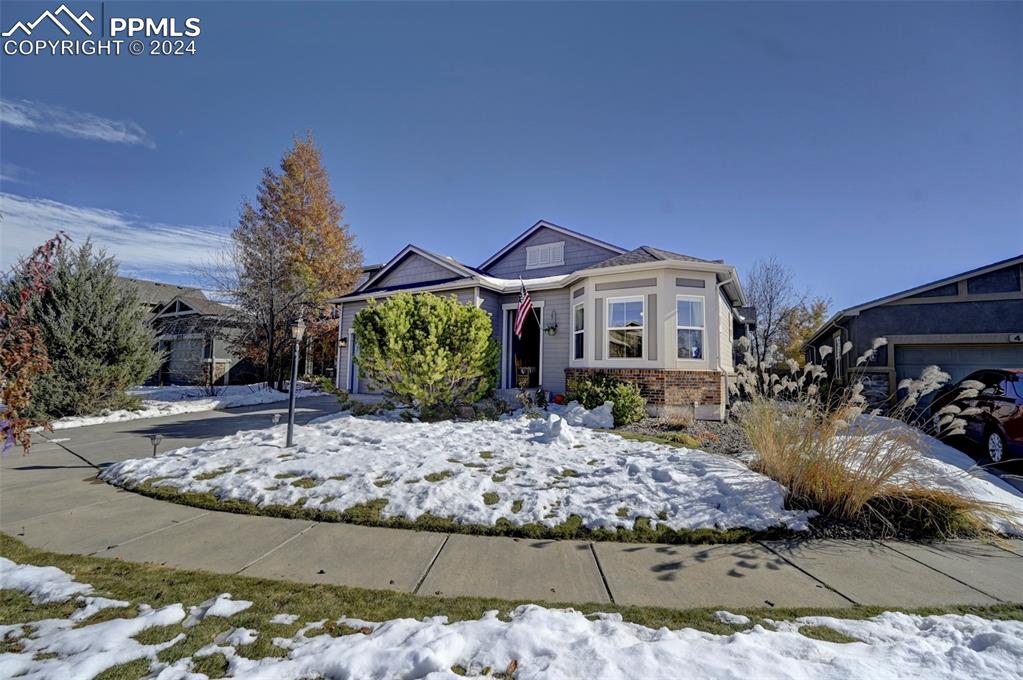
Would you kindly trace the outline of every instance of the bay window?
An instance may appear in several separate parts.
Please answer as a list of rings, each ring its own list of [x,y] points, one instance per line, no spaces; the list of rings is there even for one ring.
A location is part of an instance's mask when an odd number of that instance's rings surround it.
[[[677,359],[704,359],[704,328],[705,324],[704,307],[704,301],[702,297],[688,296],[678,296],[676,321],[677,329]]]
[[[574,359],[584,359],[585,338],[584,323],[584,305],[581,303],[574,306],[573,323],[573,333]]]
[[[643,358],[644,322],[644,297],[629,297],[609,299],[607,305],[607,327],[608,359]]]

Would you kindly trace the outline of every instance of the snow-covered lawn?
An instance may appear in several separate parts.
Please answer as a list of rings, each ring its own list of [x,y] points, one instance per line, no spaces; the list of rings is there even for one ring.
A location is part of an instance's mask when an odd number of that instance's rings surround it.
[[[389,418],[342,415],[325,418],[296,429],[296,447],[284,449],[285,426],[245,432],[146,459],[129,460],[106,469],[101,478],[120,486],[133,487],[150,478],[155,486],[193,492],[211,492],[223,500],[237,499],[260,506],[301,504],[306,509],[340,511],[374,500],[387,500],[381,516],[415,519],[426,513],[464,523],[492,526],[502,517],[515,524],[538,523],[553,527],[578,514],[587,528],[632,527],[637,517],[646,517],[674,529],[806,527],[808,513],[785,510],[783,487],[732,458],[716,454],[635,441],[573,425],[555,415],[542,420],[519,416],[497,421],[418,423]],[[568,413],[576,423],[586,415]]]
[[[264,385],[233,385],[216,388],[216,396],[209,396],[204,388],[195,386],[139,387],[128,391],[143,398],[139,410],[114,410],[91,416],[80,416],[63,418],[52,422],[52,429],[65,429],[107,423],[134,420],[186,413],[269,403],[287,400],[289,396],[287,392],[281,392],[274,389],[266,389]],[[303,384],[296,394],[297,398],[316,396],[323,394],[308,384]]]
[[[225,594],[193,606],[178,602],[155,608],[139,603],[137,616],[81,625],[90,616],[104,607],[124,607],[127,603],[90,596],[91,586],[79,584],[56,568],[19,565],[0,557],[0,586],[32,594],[49,593],[47,601],[78,597],[83,606],[68,618],[0,625],[0,637],[12,651],[0,654],[0,677],[75,680],[91,678],[106,669],[135,660],[148,660],[150,677],[162,680],[201,680],[208,676],[193,672],[197,659],[220,653],[228,660],[227,676],[271,680],[297,680],[301,678],[458,678],[459,674],[483,675],[484,670],[511,671],[517,680],[558,678],[647,679],[683,677],[832,680],[882,680],[898,678],[1020,678],[1023,667],[1023,621],[991,621],[972,615],[918,616],[889,611],[867,620],[809,617],[788,621],[770,621],[722,636],[693,629],[654,629],[623,621],[619,614],[584,615],[573,610],[522,605],[505,621],[493,610],[479,619],[450,623],[445,618],[395,619],[378,623],[347,618],[339,611],[336,623],[357,631],[335,637],[322,628],[327,621],[303,621],[296,632],[280,628],[296,622],[279,614],[267,620],[263,629],[234,627],[229,619],[252,604]],[[183,642],[184,632],[158,644],[142,644],[134,637],[148,629],[198,621],[207,617],[223,617],[222,629],[205,646],[172,662],[158,661],[157,654]],[[800,628],[825,626],[859,641],[845,643],[827,642],[804,636]],[[248,659],[245,648],[266,635],[284,656]],[[719,611],[719,618],[740,628],[749,624],[742,617]]]

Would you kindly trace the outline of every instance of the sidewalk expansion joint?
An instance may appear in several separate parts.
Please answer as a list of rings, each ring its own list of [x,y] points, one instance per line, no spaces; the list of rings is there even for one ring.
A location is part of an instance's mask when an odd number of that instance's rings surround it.
[[[611,604],[616,604],[614,596],[611,590],[606,576],[596,552],[594,543],[590,542],[588,545],[604,587]]]
[[[860,603],[855,600],[851,597],[843,593],[826,582],[787,558],[783,555],[765,543],[757,541],[756,543],[776,556],[791,566],[832,592],[845,599],[855,606],[860,606]]]
[[[957,582],[998,602],[1003,602],[1005,601],[980,589],[963,580],[944,572],[939,569],[908,554],[887,543],[882,541],[881,543],[884,547],[897,553],[925,567]]]
[[[91,556],[118,547],[129,544],[165,530],[186,524],[209,514],[209,512],[202,512],[194,516],[181,520],[174,520],[166,525],[131,538],[95,551],[87,554]]]
[[[446,534],[443,541],[418,580],[411,594],[418,594],[421,587],[430,573],[451,536],[451,534]]]
[[[243,566],[244,567],[233,573],[236,575],[240,574],[246,569],[256,564],[292,541],[300,537],[320,523],[314,523],[279,544]]]

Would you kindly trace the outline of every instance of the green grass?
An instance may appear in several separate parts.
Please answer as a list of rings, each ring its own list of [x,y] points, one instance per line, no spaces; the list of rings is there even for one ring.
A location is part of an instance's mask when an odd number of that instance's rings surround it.
[[[395,480],[388,478],[380,478],[373,482],[374,486],[381,488],[391,485]]]
[[[498,503],[500,499],[499,495],[495,492],[485,492],[483,495],[483,500],[485,505],[490,506],[494,505]]]
[[[330,480],[344,481],[351,477],[350,476],[349,474],[340,474],[342,475],[337,475],[329,477],[327,478]]]
[[[130,608],[102,611],[82,626],[111,618],[135,616],[137,604],[160,606],[179,602],[188,607],[225,592],[254,605],[230,618],[210,617],[187,630],[179,624],[145,630],[135,638],[146,645],[166,641],[183,632],[186,638],[158,654],[160,661],[171,662],[190,655],[233,626],[256,629],[260,634],[253,644],[238,649],[240,654],[252,659],[286,655],[288,651],[272,645],[272,637],[290,637],[307,622],[328,619],[323,631],[335,636],[365,633],[332,622],[342,616],[378,622],[407,616],[415,619],[443,615],[454,621],[479,619],[487,610],[497,610],[503,617],[522,602],[491,598],[419,596],[395,591],[372,590],[325,584],[308,584],[169,568],[154,564],[139,564],[111,559],[50,553],[30,547],[9,536],[0,534],[0,554],[18,563],[55,566],[97,589],[95,594],[131,602]],[[788,620],[804,616],[828,616],[847,619],[869,618],[886,610],[878,607],[773,609],[729,609],[752,619],[747,626],[734,626],[715,619],[715,608],[682,610],[652,607],[627,607],[604,603],[551,603],[550,607],[570,607],[585,614],[616,611],[627,621],[653,628],[692,628],[724,636],[762,622],[764,618]],[[4,589],[0,593],[0,621],[7,623],[29,623],[47,618],[66,618],[78,605],[73,600],[63,604],[33,605],[25,594]],[[994,620],[1023,620],[1023,605],[1006,604],[986,606],[955,606],[905,610],[913,614],[972,614]],[[101,677],[111,680],[136,679],[146,674],[149,662],[130,662],[110,669]],[[802,627],[803,635],[836,642],[849,642],[853,639],[826,627]],[[210,675],[223,671],[223,660],[214,657],[209,661],[196,660],[196,670]],[[269,618],[284,611],[300,617],[294,624],[269,624]]]
[[[523,506],[523,501],[520,499],[516,499],[518,500],[513,501],[512,507],[511,509],[512,513],[518,513],[522,510]]]
[[[215,470],[208,472],[198,474],[193,477],[194,480],[201,481],[210,480],[221,476],[230,471],[230,467],[222,467]]]
[[[273,476],[275,479],[282,480],[294,478],[299,477],[299,473],[289,472],[285,472],[283,473],[279,473]]]
[[[861,642],[858,639],[847,635],[827,626],[801,626],[799,632],[806,637],[829,642],[840,643],[848,643]]]
[[[450,470],[444,470],[442,471],[428,474],[423,477],[428,482],[434,483],[439,482],[452,476],[453,472]]]
[[[632,441],[647,442],[661,444],[677,448],[687,448],[694,449],[698,448],[703,444],[700,440],[693,436],[682,432],[666,433],[658,435],[641,434],[633,432],[617,430],[608,430],[604,429],[599,431],[610,433]]]
[[[486,460],[492,459],[493,457],[493,452],[491,451],[481,451],[479,454],[480,457]]]
[[[426,513],[414,520],[403,517],[381,517],[380,512],[387,504],[387,499],[379,499],[339,511],[293,505],[270,505],[260,506],[236,499],[221,500],[210,492],[183,492],[173,488],[144,483],[128,490],[154,498],[209,510],[326,522],[340,522],[373,526],[477,535],[509,536],[534,539],[581,540],[642,543],[647,542],[681,544],[740,543],[762,540],[778,540],[796,537],[795,533],[783,527],[760,531],[742,528],[724,530],[710,529],[672,529],[661,523],[639,522],[630,529],[623,527],[590,529],[584,526],[581,517],[575,515],[554,527],[539,523],[517,524],[501,522],[492,525],[462,523],[451,517],[442,517]],[[377,480],[374,484],[385,486],[394,480]]]
[[[297,479],[291,483],[292,486],[302,488],[309,489],[317,486],[321,483],[312,478],[308,477],[304,477]]]

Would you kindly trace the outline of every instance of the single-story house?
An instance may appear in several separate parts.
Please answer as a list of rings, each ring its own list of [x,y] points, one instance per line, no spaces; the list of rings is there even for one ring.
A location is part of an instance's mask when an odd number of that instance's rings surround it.
[[[654,414],[683,409],[703,419],[722,419],[726,405],[728,377],[734,375],[733,348],[734,332],[746,323],[739,310],[748,304],[735,269],[721,260],[707,260],[644,245],[630,250],[545,221],[539,221],[475,267],[409,244],[385,264],[375,269],[350,293],[331,301],[339,308],[338,387],[358,394],[373,390],[360,377],[353,360],[358,351],[353,332],[354,317],[372,299],[381,299],[400,291],[454,295],[463,303],[473,304],[491,314],[493,333],[501,348],[501,389],[543,389],[556,393],[564,392],[574,381],[596,372],[612,373],[639,386]],[[527,319],[521,339],[513,333],[514,317],[519,300],[520,278],[531,298],[534,314]]]
[[[1023,254],[1010,258],[899,292],[840,311],[816,331],[803,347],[808,361],[820,362],[820,346],[828,346],[835,350],[823,362],[835,380],[846,381],[851,371],[862,372],[873,396],[886,397],[894,394],[901,379],[918,377],[925,366],[938,365],[956,381],[980,368],[1023,368]],[[855,367],[856,359],[870,347],[874,339],[882,337],[888,341],[865,366]],[[848,340],[853,349],[843,357],[840,350]]]
[[[166,355],[162,366],[147,382],[156,385],[179,384],[206,384],[211,381],[222,384],[248,382],[258,378],[248,364],[230,350],[219,319],[228,315],[231,310],[225,305],[208,299],[201,289],[133,278],[119,277],[119,285],[133,287],[149,315],[148,320],[156,332],[158,348]]]

